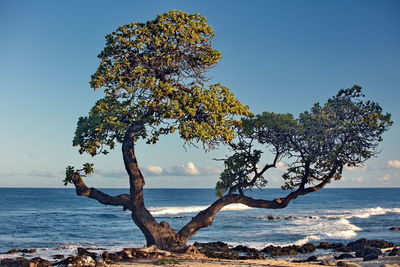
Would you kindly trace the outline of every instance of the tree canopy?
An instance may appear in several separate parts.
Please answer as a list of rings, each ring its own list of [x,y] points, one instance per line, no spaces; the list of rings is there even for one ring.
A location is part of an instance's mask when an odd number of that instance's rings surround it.
[[[90,85],[94,90],[103,89],[105,96],[94,105],[88,115],[79,119],[73,144],[80,147],[80,151],[94,155],[107,152],[115,147],[116,142],[122,142],[126,131],[134,123],[142,123],[144,128],[134,137],[144,139],[149,143],[155,144],[160,136],[178,131],[181,138],[186,142],[203,142],[207,148],[212,148],[219,143],[231,141],[234,136],[234,128],[241,122],[233,117],[237,115],[250,115],[248,107],[241,104],[228,89],[219,83],[209,84],[206,72],[221,60],[221,53],[211,47],[211,41],[214,36],[212,29],[206,22],[205,18],[197,14],[192,15],[179,11],[171,11],[157,16],[157,18],[146,23],[133,23],[118,27],[116,31],[106,36],[106,46],[98,56],[101,61],[97,71],[92,75]]]
[[[382,138],[382,134],[391,126],[390,114],[384,114],[379,104],[371,101],[364,101],[360,86],[355,85],[351,88],[340,90],[337,95],[331,98],[323,105],[316,103],[310,111],[303,112],[296,120],[291,114],[279,114],[268,112],[261,113],[252,118],[246,118],[242,120],[242,127],[238,132],[238,142],[229,143],[233,154],[224,161],[225,167],[216,186],[217,195],[221,197],[227,189],[229,194],[237,191],[241,193],[246,189],[266,186],[268,181],[264,177],[266,170],[275,166],[279,161],[284,160],[288,170],[281,176],[285,179],[284,189],[304,189],[306,185],[312,185],[325,181],[330,177],[339,180],[342,176],[343,166],[351,167],[360,166],[368,159],[378,154],[377,147]],[[263,146],[273,154],[273,161],[260,169],[260,159],[263,151],[255,148],[258,144]]]
[[[133,23],[118,27],[116,31],[106,36],[106,46],[99,55],[100,63],[96,72],[92,75],[90,85],[95,90],[104,90],[104,96],[94,104],[88,115],[79,118],[72,145],[79,147],[79,152],[94,156],[100,153],[106,154],[120,142],[125,167],[129,181],[129,194],[111,196],[85,184],[84,177],[93,172],[93,164],[86,163],[80,170],[68,165],[64,184],[73,183],[78,195],[92,198],[103,204],[118,206],[131,211],[132,219],[146,237],[147,245],[156,245],[160,248],[175,251],[185,251],[187,241],[200,229],[210,225],[219,211],[225,206],[234,203],[241,203],[251,207],[279,209],[287,206],[291,200],[320,189],[330,182],[341,178],[344,166],[358,166],[377,154],[377,146],[382,139],[382,135],[392,124],[389,114],[384,114],[378,103],[364,100],[359,86],[341,90],[324,104],[316,104],[297,118],[290,114],[281,114],[266,112],[253,116],[248,107],[240,103],[228,89],[219,83],[212,84],[206,74],[221,59],[221,53],[211,48],[211,41],[214,36],[211,28],[204,17],[179,11],[169,11],[145,23]],[[232,154],[224,160],[225,167],[216,186],[216,192],[219,198],[207,208],[200,212],[178,231],[172,229],[166,221],[158,222],[145,206],[143,189],[145,182],[135,154],[135,142],[142,139],[151,144],[155,144],[161,135],[166,135],[177,131],[186,144],[202,143],[206,150],[225,144],[231,148]],[[277,167],[279,162],[285,162],[287,169],[283,175],[284,183],[283,188],[291,190],[286,196],[272,200],[254,199],[246,195],[246,190],[265,187],[268,183],[267,170]],[[263,151],[260,147],[272,152],[272,161],[262,165]]]

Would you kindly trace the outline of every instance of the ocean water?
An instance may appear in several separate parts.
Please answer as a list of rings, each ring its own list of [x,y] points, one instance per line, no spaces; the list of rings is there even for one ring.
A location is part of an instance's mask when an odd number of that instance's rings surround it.
[[[375,239],[383,239],[400,245],[400,231],[389,231],[389,227],[400,227],[400,188],[373,188],[369,189],[325,189],[299,198],[290,203],[287,208],[279,210],[257,209],[238,204],[229,205],[217,215],[212,226],[200,230],[189,242],[203,242],[222,241],[232,245],[242,244],[260,249],[271,244],[276,245],[303,244],[309,242],[318,243],[324,241],[346,243],[360,238]],[[142,234],[132,221],[129,212],[117,207],[101,205],[94,200],[77,196],[73,189],[54,189],[0,188],[1,203],[0,208],[0,253],[15,248],[41,248],[42,255],[73,252],[78,246],[115,250],[125,247],[141,247],[145,245],[145,240]],[[213,189],[145,189],[146,206],[158,221],[167,220],[176,230],[181,228],[198,212],[204,209],[216,199]],[[278,189],[251,191],[251,197],[257,198],[272,199],[288,193]],[[128,189],[102,189],[112,195],[127,193]],[[275,216],[281,219],[269,220],[267,216]]]

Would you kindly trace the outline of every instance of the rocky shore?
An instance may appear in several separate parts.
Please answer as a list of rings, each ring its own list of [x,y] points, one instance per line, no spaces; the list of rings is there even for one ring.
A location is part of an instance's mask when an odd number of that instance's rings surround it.
[[[75,266],[79,267],[88,266],[94,267],[107,266],[131,266],[172,265],[187,266],[182,264],[192,261],[188,266],[196,266],[195,261],[202,260],[204,265],[204,260],[209,259],[207,266],[218,266],[218,260],[231,260],[231,266],[238,265],[242,261],[249,266],[253,266],[255,260],[261,262],[254,266],[298,266],[324,265],[329,266],[382,266],[389,267],[400,266],[400,247],[393,243],[382,240],[372,240],[360,239],[347,244],[322,242],[318,244],[309,243],[299,246],[295,245],[285,246],[268,246],[260,250],[242,245],[234,247],[222,242],[200,243],[195,243],[187,249],[186,253],[182,254],[171,253],[167,251],[160,250],[153,246],[148,248],[127,248],[117,252],[108,252],[103,249],[101,253],[94,252],[89,248],[78,248],[74,255],[54,255],[50,258],[45,259],[35,256],[36,249],[13,249],[3,253],[0,267],[24,267]],[[285,260],[287,265],[279,265],[276,261],[271,263],[271,259]]]

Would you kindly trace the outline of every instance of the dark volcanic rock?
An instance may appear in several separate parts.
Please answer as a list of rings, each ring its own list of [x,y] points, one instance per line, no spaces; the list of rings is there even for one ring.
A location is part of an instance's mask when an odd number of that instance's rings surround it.
[[[367,261],[374,260],[378,259],[380,257],[376,254],[370,254],[368,255],[367,255],[363,257],[363,261]]]
[[[93,266],[93,267],[97,264],[91,256],[70,256],[63,260],[55,263],[54,262],[53,266],[82,266],[89,267]]]
[[[388,256],[400,256],[400,249],[399,248],[395,248],[393,249],[389,252]]]
[[[302,254],[314,252],[315,251],[317,247],[311,243],[306,243],[308,244],[305,244],[296,249],[297,251],[298,252]]]
[[[334,258],[337,259],[345,259],[354,258],[354,256],[350,254],[347,253],[343,254],[342,254]]]
[[[297,250],[298,248],[299,247],[294,245],[292,246],[281,247],[279,246],[274,246],[270,245],[261,250],[263,252],[268,254],[272,256],[293,256],[298,254]]]
[[[380,249],[372,247],[367,247],[369,248],[362,249],[358,251],[357,250],[355,256],[358,257],[363,257],[367,255],[371,255],[373,254],[378,255],[382,255],[382,253]]]
[[[359,239],[359,240],[352,242],[348,243],[347,246],[347,247],[353,251],[359,251],[369,247],[381,248],[385,248],[392,247],[395,245],[393,243],[385,241],[386,240],[375,240]]]
[[[37,264],[30,261],[24,258],[18,258],[14,259],[2,259],[0,262],[0,267],[36,267]],[[17,253],[16,251],[15,253]]]
[[[37,263],[37,267],[48,267],[52,266],[49,261],[46,260],[39,257],[35,257],[31,259],[31,261]]]
[[[54,254],[52,258],[55,259],[64,259],[65,258],[64,255],[58,254],[55,255]]]
[[[196,242],[193,245],[199,249],[200,251],[203,249],[213,249],[215,250],[228,252],[229,251],[229,247],[228,244],[221,242],[217,241],[219,242],[200,243]]]
[[[242,245],[239,245],[237,246],[232,249],[233,251],[244,252],[248,254],[257,253],[258,251],[258,250],[254,248],[250,248],[246,246]]]
[[[46,260],[37,257],[30,260],[23,258],[8,259],[4,259],[0,261],[0,267],[51,267],[52,265]]]
[[[351,252],[351,250],[345,245],[341,243],[334,243],[322,242],[316,247],[319,249],[333,249],[340,252]]]
[[[38,251],[35,249],[12,249],[8,251],[7,250],[6,254],[24,253],[28,253],[28,254],[32,253],[36,253]]]
[[[78,256],[89,256],[93,258],[94,259],[96,259],[97,255],[97,253],[91,252],[90,252],[87,250],[83,248],[77,248]]]
[[[212,258],[233,259],[239,259],[239,255],[236,251],[230,250],[228,244],[222,242],[218,242],[202,243],[195,242],[194,245],[199,251],[207,256]]]
[[[268,254],[272,256],[293,256],[299,254],[304,254],[314,252],[317,248],[316,246],[311,243],[308,243],[301,246],[294,245],[282,247],[278,246],[273,246],[271,245],[266,247],[261,251]]]
[[[307,262],[317,261],[319,259],[315,256],[311,256],[309,257],[304,261]]]

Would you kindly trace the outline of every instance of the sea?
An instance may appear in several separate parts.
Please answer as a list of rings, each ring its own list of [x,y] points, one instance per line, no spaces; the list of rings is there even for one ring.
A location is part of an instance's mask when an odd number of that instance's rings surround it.
[[[390,227],[400,227],[400,188],[355,188],[350,189],[324,189],[298,198],[291,202],[288,207],[278,210],[250,208],[240,204],[232,204],[224,208],[216,217],[212,225],[199,231],[188,243],[221,241],[233,246],[240,244],[260,249],[272,244],[283,246],[292,244],[301,245],[310,242],[316,244],[323,241],[347,243],[361,238],[372,239],[382,239],[400,245],[400,231],[389,231]],[[1,203],[0,208],[0,253],[16,248],[37,248],[41,256],[73,253],[79,247],[114,251],[127,247],[145,247],[145,239],[137,226],[133,223],[129,211],[124,211],[119,207],[103,205],[92,199],[76,196],[74,189],[0,188]],[[158,221],[168,221],[173,228],[180,229],[197,213],[205,208],[216,200],[214,189],[145,189],[144,193],[146,206]],[[279,189],[253,190],[246,194],[259,199],[272,199],[283,196],[289,192]],[[106,193],[114,195],[128,193],[128,189],[101,189]]]

